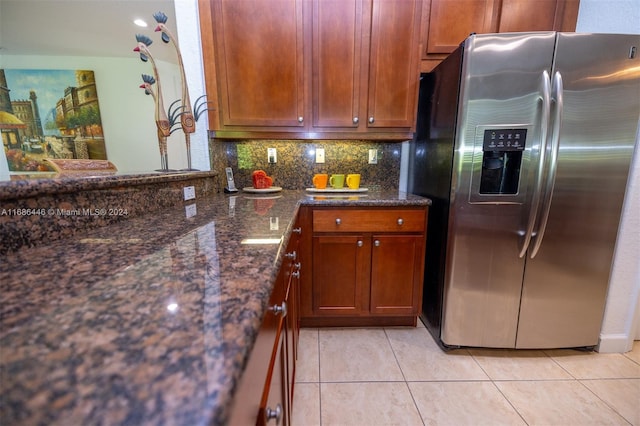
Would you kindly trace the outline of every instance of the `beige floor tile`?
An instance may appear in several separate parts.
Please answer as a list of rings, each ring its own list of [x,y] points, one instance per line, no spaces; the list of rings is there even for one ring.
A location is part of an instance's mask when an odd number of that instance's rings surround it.
[[[368,382],[366,383],[321,383],[321,417],[323,425],[334,426],[368,426],[399,425],[403,426],[422,425],[420,416],[405,382]]]
[[[385,328],[386,332],[398,362],[407,381],[424,381],[463,380],[472,381],[489,379],[466,349],[462,349],[445,352],[437,345],[427,330],[421,327],[414,328]]]
[[[319,330],[320,364],[320,382],[380,381],[403,381],[404,379],[392,351],[388,340],[383,329],[355,329],[346,328],[342,329],[323,329]]]
[[[409,382],[409,387],[416,403],[425,425],[525,425],[525,423],[515,410],[498,390],[492,382]]]
[[[292,415],[292,419],[291,424],[297,426],[320,426],[320,387],[319,383],[296,383],[294,389],[294,395]]]
[[[617,412],[633,425],[640,426],[640,379],[611,379],[609,380],[585,380],[581,382]]]
[[[573,380],[569,381],[516,381],[494,382],[500,390],[529,425],[561,425],[565,426],[606,425],[628,425],[624,418],[619,415],[578,381]]]
[[[622,354],[616,353],[606,353],[602,354],[595,352],[584,352],[573,350],[566,350],[550,350],[544,351],[563,368],[574,377],[578,379],[600,379],[623,378],[640,378],[640,365],[636,363]]]
[[[543,351],[533,350],[506,350],[484,349],[469,349],[469,351],[485,372],[492,380],[541,380],[564,379],[572,379],[573,377],[569,374],[548,356]]]
[[[640,364],[640,340],[636,340],[635,342],[634,340],[633,346],[631,351],[624,354],[626,357],[630,359],[639,364]]]
[[[296,382],[319,382],[319,362],[318,339],[318,329],[310,328],[301,328],[299,336],[298,357],[296,361]]]

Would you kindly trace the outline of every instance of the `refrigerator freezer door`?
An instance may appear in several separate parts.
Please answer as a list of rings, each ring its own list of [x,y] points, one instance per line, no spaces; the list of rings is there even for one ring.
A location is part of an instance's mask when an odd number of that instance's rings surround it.
[[[551,70],[555,32],[531,34],[518,33],[495,35],[488,34],[472,36],[465,43],[463,60],[456,135],[454,141],[453,174],[449,213],[446,269],[440,339],[445,345],[456,346],[515,347],[524,265],[524,260],[519,255],[527,227],[541,144],[543,106],[541,88]],[[483,190],[483,173],[499,173],[508,169],[503,161],[509,161],[509,149],[492,147],[486,141],[494,134],[515,140],[516,134],[525,137],[524,149],[519,156],[518,185],[508,184],[505,190]],[[497,175],[488,178],[502,179]]]
[[[517,340],[517,348],[548,348],[593,346],[597,344],[602,321],[613,253],[640,113],[640,57],[629,58],[633,47],[640,48],[640,36],[559,33],[552,79],[562,82],[563,93],[552,94],[553,99],[563,98],[562,123],[556,136],[559,141],[555,180],[542,241],[537,241],[543,233],[539,226],[531,244],[539,244],[539,250],[532,259],[532,250],[526,264]],[[543,206],[541,222],[545,219]]]

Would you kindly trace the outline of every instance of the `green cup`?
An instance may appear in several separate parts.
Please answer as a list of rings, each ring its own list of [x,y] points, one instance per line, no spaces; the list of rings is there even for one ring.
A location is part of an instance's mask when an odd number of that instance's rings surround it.
[[[335,189],[341,189],[344,187],[345,179],[345,175],[343,174],[334,174],[330,176],[329,182],[330,186]]]

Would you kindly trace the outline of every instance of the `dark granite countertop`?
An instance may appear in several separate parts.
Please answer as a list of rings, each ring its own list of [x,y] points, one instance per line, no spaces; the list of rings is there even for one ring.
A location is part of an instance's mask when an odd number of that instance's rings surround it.
[[[300,205],[369,206],[430,204],[427,199],[396,192],[369,193],[364,196],[314,198],[303,191],[285,191],[269,195],[213,195],[196,201],[197,215],[188,218],[183,204],[80,233],[39,247],[25,248],[6,255],[0,262],[0,417],[2,424],[128,424],[206,425],[226,423],[234,391],[250,352],[268,302],[294,218]],[[245,244],[250,237],[276,239],[275,244]]]
[[[152,184],[156,182],[168,182],[181,180],[187,177],[210,177],[217,176],[217,173],[206,171],[178,171],[167,172],[145,172],[133,173],[90,171],[61,173],[49,172],[13,174],[10,180],[0,180],[0,200],[12,199],[26,197],[32,197],[44,194],[56,194],[119,187],[128,187],[145,184]]]

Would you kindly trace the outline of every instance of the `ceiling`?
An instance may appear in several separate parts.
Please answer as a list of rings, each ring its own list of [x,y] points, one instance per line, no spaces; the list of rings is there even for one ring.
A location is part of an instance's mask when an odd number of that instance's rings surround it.
[[[156,23],[152,15],[160,10],[168,16],[167,26],[177,38],[174,0],[0,0],[0,55],[37,55],[115,57],[136,57],[133,49],[136,45],[135,34],[140,33],[148,36],[154,41],[150,49],[155,59],[176,63],[175,50],[171,48],[160,48],[163,44],[158,33],[154,33]],[[145,28],[137,27],[132,21],[138,18],[144,19],[150,25]]]

